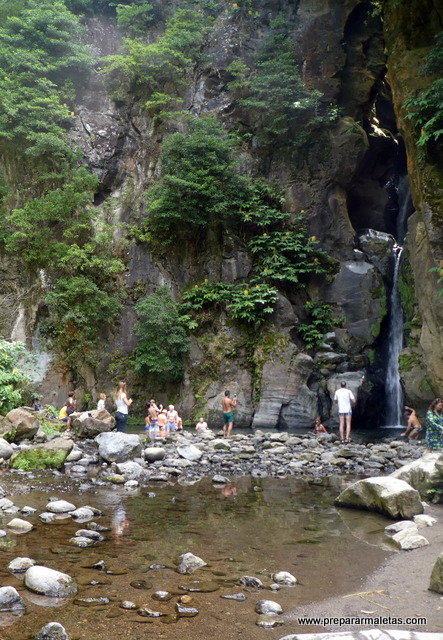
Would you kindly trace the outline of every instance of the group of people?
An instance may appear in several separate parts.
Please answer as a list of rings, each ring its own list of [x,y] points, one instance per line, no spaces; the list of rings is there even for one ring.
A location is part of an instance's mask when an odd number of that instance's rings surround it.
[[[151,399],[146,406],[145,429],[152,439],[184,430],[182,420],[173,404],[168,405],[168,409],[164,408],[162,404],[157,404],[155,400]],[[426,432],[425,439],[427,452],[443,449],[443,400],[437,397],[431,404],[426,414]],[[356,401],[352,392],[343,381],[334,396],[338,409],[340,441],[344,444],[351,442],[351,430],[352,406]],[[117,431],[124,432],[127,425],[129,409],[133,401],[128,395],[126,381],[120,381],[113,397]],[[235,416],[235,410],[238,405],[237,394],[232,396],[228,389],[222,398],[221,405],[223,416],[223,437],[229,437],[232,432]],[[406,429],[401,435],[413,440],[418,438],[423,429],[415,409],[409,406],[404,407],[407,423]],[[59,413],[58,418],[67,424],[67,431],[71,426],[71,416],[76,410],[75,392],[70,392],[66,401]],[[319,416],[315,422],[313,433],[317,434],[328,433]],[[198,432],[209,431],[208,424],[201,416],[195,427]],[[101,392],[97,405],[98,410],[105,409],[107,395]]]
[[[146,405],[145,429],[149,434],[152,440],[157,437],[166,437],[166,435],[177,432],[182,431],[183,427],[182,420],[173,404],[168,405],[168,409],[163,408],[162,404],[157,405],[156,400],[152,399]]]

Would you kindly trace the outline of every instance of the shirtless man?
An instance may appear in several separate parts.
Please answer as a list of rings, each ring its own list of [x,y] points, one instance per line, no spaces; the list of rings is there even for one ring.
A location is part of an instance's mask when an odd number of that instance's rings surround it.
[[[417,439],[422,429],[421,424],[414,409],[408,406],[404,406],[405,414],[408,420],[406,429],[400,436],[408,436],[409,440]]]
[[[145,429],[148,430],[148,427],[151,433],[151,436],[155,436],[158,429],[158,415],[163,410],[163,405],[157,406],[155,400],[152,399],[149,404],[148,409],[148,414],[145,421]]]
[[[233,428],[234,418],[234,414],[233,410],[237,405],[237,397],[235,394],[231,400],[230,396],[230,391],[227,390],[222,400],[223,420],[223,433],[224,437],[230,437]]]

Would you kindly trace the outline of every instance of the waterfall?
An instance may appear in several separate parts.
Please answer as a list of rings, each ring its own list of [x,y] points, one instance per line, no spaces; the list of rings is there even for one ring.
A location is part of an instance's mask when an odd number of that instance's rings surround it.
[[[400,380],[398,361],[403,345],[403,314],[398,286],[402,249],[399,245],[394,245],[393,251],[394,267],[393,279],[390,300],[390,313],[388,337],[388,358],[386,370],[385,388],[386,394],[386,424],[390,426],[401,424],[403,401],[403,393]]]
[[[396,187],[398,211],[396,219],[395,232],[396,240],[398,244],[394,244],[392,257],[394,265],[392,281],[392,286],[389,303],[388,355],[387,359],[385,383],[386,403],[386,412],[385,425],[390,426],[400,425],[403,413],[403,391],[401,386],[398,361],[403,347],[403,313],[398,285],[401,263],[401,258],[403,250],[401,246],[406,235],[407,227],[407,220],[413,208],[410,193],[408,175],[403,175],[398,178]]]

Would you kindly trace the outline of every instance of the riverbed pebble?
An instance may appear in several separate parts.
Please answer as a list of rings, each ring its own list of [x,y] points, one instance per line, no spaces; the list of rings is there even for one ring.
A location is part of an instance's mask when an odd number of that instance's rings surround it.
[[[26,608],[25,604],[22,598],[14,587],[10,586],[0,587],[0,612],[11,611],[15,611],[22,610]]]
[[[297,579],[293,575],[288,572],[284,571],[279,571],[281,572],[274,573],[272,577],[275,582],[280,585],[284,585],[291,586],[295,585],[297,583]]]
[[[49,502],[46,506],[46,511],[53,513],[66,513],[74,511],[77,508],[73,504],[67,501],[63,500],[54,500]]]
[[[282,615],[283,610],[280,604],[274,601],[270,600],[261,600],[256,603],[255,607],[255,611],[260,614],[269,615]]]
[[[70,640],[70,637],[63,626],[57,622],[50,622],[38,632],[35,636],[36,640]]]
[[[31,567],[25,572],[24,579],[24,584],[30,591],[47,596],[60,598],[75,595],[77,592],[77,586],[75,580],[68,575],[59,571],[46,567],[36,565]]]
[[[36,565],[36,561],[30,558],[26,557],[17,557],[9,563],[7,567],[10,572],[15,573],[23,573],[32,566]]]
[[[11,529],[14,533],[25,533],[30,531],[33,529],[33,525],[29,522],[19,518],[15,518],[6,524],[7,528]]]

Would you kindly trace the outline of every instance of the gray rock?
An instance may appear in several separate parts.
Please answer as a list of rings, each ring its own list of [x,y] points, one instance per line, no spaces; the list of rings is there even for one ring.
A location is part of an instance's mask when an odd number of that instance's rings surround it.
[[[101,433],[94,439],[98,446],[100,456],[108,462],[123,462],[141,455],[142,448],[139,437],[137,435],[118,432],[113,432],[109,433]]]
[[[9,443],[5,439],[1,438],[0,439],[0,458],[4,458],[2,459],[7,460],[12,456],[14,450],[13,449]]]
[[[72,421],[72,429],[77,437],[84,438],[93,438],[102,433],[107,432],[111,432],[115,425],[115,418],[105,410],[94,410],[76,414],[74,419]]]
[[[52,513],[56,513],[57,514],[62,513],[66,513],[74,511],[76,509],[75,505],[67,501],[63,500],[55,500],[49,502],[46,506],[46,510]]]
[[[261,589],[263,588],[263,584],[261,580],[255,577],[251,576],[244,576],[240,578],[240,584],[245,586],[248,587],[256,589]]]
[[[75,536],[78,537],[84,537],[89,538],[95,541],[102,541],[105,539],[104,538],[99,532],[95,530],[85,529],[80,529],[76,531]]]
[[[231,481],[225,476],[219,475],[215,475],[214,477],[213,475],[212,482],[215,484],[227,484]]]
[[[80,460],[83,456],[83,454],[81,450],[76,448],[73,448],[67,457],[65,461],[66,462],[76,462]]]
[[[394,519],[399,518],[409,519],[415,515],[423,512],[423,506],[418,492],[405,482],[391,477],[373,477],[355,482],[347,488],[340,494],[336,500],[337,506],[353,507],[357,507],[374,511],[380,512]]]
[[[291,342],[279,350],[279,357],[267,360],[262,369],[260,396],[259,406],[254,416],[253,429],[267,428],[278,425],[280,419],[284,419],[283,429],[294,425],[307,426],[312,423],[315,418],[317,410],[316,394],[310,392],[306,385],[314,365],[313,359],[309,355],[297,353],[297,349]],[[299,406],[297,398],[303,396],[303,402]]]
[[[6,524],[7,527],[17,533],[25,533],[30,531],[33,529],[33,525],[27,521],[17,518],[13,518],[10,522]]]
[[[69,514],[75,521],[80,523],[89,521],[93,518],[95,514],[94,510],[87,507],[80,507],[69,512]]]
[[[10,500],[6,498],[1,498],[0,501],[0,510],[6,510],[14,506],[14,503]]]
[[[144,450],[144,457],[147,462],[152,463],[158,461],[160,461],[164,459],[166,455],[166,450],[161,447],[149,447]]]
[[[25,603],[15,588],[11,586],[0,587],[0,612],[13,611],[18,611],[26,609]]]
[[[430,581],[429,590],[434,591],[438,593],[443,594],[443,551],[437,558],[432,570]]]
[[[189,552],[179,555],[180,563],[178,567],[178,572],[182,574],[191,572],[191,573],[197,569],[208,565],[205,561],[199,557]]]
[[[77,536],[70,538],[69,541],[71,544],[80,548],[85,548],[93,546],[96,542],[97,541],[91,538],[92,537],[80,536]]]
[[[280,604],[270,600],[261,600],[256,603],[255,607],[255,611],[260,614],[269,615],[278,615],[282,614],[283,610]]]
[[[70,637],[64,628],[60,623],[56,622],[50,622],[38,632],[35,636],[36,640],[70,640]]]
[[[416,533],[418,532],[417,525],[411,520],[404,520],[392,524],[385,527],[385,532],[389,535],[393,535],[397,533],[408,529],[412,529]]]
[[[15,431],[14,442],[20,442],[26,439],[32,439],[37,433],[39,426],[38,420],[33,413],[22,408],[18,408],[10,411],[6,416],[7,420],[11,423]]]
[[[37,565],[28,569],[24,576],[24,584],[30,591],[50,597],[68,597],[76,594],[78,589],[74,579],[68,575],[50,568]]]
[[[283,620],[279,618],[274,615],[270,614],[271,615],[260,615],[256,621],[256,625],[261,628],[265,628],[267,629],[274,628],[280,626],[284,624]]]
[[[297,579],[293,575],[288,572],[284,571],[281,571],[274,574],[273,574],[272,578],[277,584],[282,585],[286,585],[291,586],[296,584],[297,583]]]
[[[392,536],[392,540],[395,541],[402,550],[411,550],[425,546],[429,544],[428,540],[419,534],[414,525],[414,528],[407,528],[397,533]]]
[[[133,461],[128,461],[123,463],[118,463],[116,468],[117,468],[118,473],[123,475],[126,480],[136,480],[140,478],[144,472],[144,469],[137,463]]]
[[[24,573],[27,569],[36,564],[36,561],[30,558],[24,557],[17,557],[9,563],[7,567],[10,572],[15,573]]]
[[[432,526],[436,523],[437,523],[437,519],[428,515],[423,514],[419,514],[414,516],[413,520],[415,524],[419,527],[423,527]]]
[[[199,460],[202,456],[203,452],[193,444],[186,445],[177,447],[177,452],[183,459],[191,461],[195,461]]]

